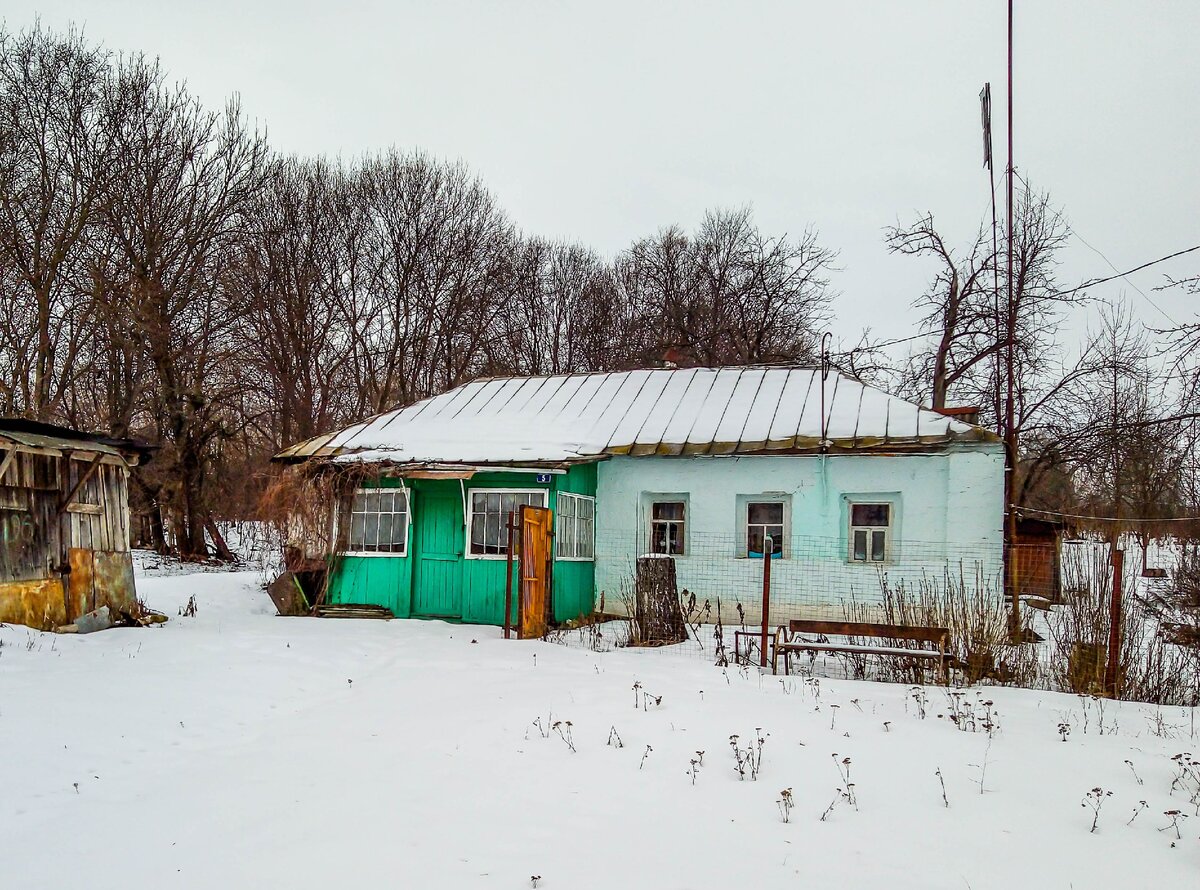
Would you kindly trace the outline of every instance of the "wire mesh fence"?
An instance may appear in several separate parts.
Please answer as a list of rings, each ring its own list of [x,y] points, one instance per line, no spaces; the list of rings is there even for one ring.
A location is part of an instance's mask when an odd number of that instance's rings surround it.
[[[677,553],[655,555],[647,536],[628,531],[606,534],[597,540],[596,586],[599,610],[608,620],[551,635],[556,642],[601,651],[622,647],[636,652],[638,562],[670,558],[674,591],[688,631],[683,641],[653,648],[654,652],[746,669],[770,663],[778,629],[795,620],[881,623],[889,626],[946,628],[954,682],[987,682],[1096,695],[1107,692],[1113,574],[1108,543],[1094,540],[1014,546],[1010,554],[1016,575],[1020,632],[1014,639],[1011,605],[1004,588],[1004,551],[1000,543],[956,543],[888,540],[881,559],[864,558],[852,540],[791,535],[775,547],[764,587],[765,559],[746,536],[709,534],[680,537]],[[1134,557],[1125,562],[1119,650],[1114,658],[1121,697],[1168,704],[1200,705],[1200,647],[1182,645],[1153,603],[1171,583],[1171,573],[1143,571],[1144,559]],[[930,660],[904,656],[903,651],[923,647],[907,639],[846,639],[857,651],[795,653],[787,668],[805,674],[916,683],[935,679]],[[885,658],[863,653],[864,643],[902,651]]]
[[[669,557],[673,562],[677,588],[686,612],[694,612],[701,624],[761,625],[765,602],[769,625],[784,624],[794,618],[860,619],[884,618],[885,591],[941,584],[948,576],[998,597],[1002,597],[1003,549],[997,544],[982,542],[978,544],[887,540],[882,550],[856,549],[853,540],[794,535],[773,542],[769,581],[764,599],[764,561],[759,542],[746,535],[692,534],[680,540],[675,553],[652,552],[649,541],[636,531],[604,533],[597,541],[596,586],[600,612],[625,614],[636,585],[638,559]],[[1022,590],[1027,595],[1049,598],[1056,595],[1050,584],[1031,583]]]

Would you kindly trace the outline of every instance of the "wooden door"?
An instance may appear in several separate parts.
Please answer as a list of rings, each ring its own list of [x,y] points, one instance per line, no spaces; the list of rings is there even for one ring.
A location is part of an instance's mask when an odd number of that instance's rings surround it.
[[[552,512],[549,508],[524,505],[520,509],[519,524],[521,537],[519,574],[520,582],[519,621],[519,635],[521,639],[537,638],[545,635],[550,604],[549,599],[551,562]]]
[[[461,618],[462,613],[462,564],[464,541],[462,502],[458,491],[421,491],[415,498],[413,517],[414,527],[413,538],[415,562],[412,613],[424,617]]]

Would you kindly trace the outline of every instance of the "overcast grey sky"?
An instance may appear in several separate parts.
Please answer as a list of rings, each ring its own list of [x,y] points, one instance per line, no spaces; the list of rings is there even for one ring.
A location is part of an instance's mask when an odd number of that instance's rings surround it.
[[[835,333],[849,339],[868,324],[878,336],[904,336],[929,268],[916,259],[888,256],[882,245],[883,227],[927,210],[964,246],[988,209],[988,182],[981,164],[978,94],[985,80],[993,82],[998,167],[1004,166],[1005,0],[893,0],[756,3],[492,2],[175,2],[4,0],[7,27],[24,28],[38,15],[54,29],[73,22],[111,49],[157,53],[170,71],[213,107],[235,91],[281,152],[351,156],[393,144],[466,161],[479,174],[518,224],[530,233],[585,242],[608,255],[665,224],[694,225],[707,207],[751,204],[762,227],[776,234],[816,226],[825,244],[840,251]],[[1015,141],[1017,170],[1051,192],[1078,234],[1063,258],[1064,284],[1112,273],[1097,249],[1121,270],[1200,242],[1200,110],[1199,0],[1017,0]],[[1194,309],[1181,295],[1154,293],[1164,273],[1200,272],[1200,253],[1140,274],[1132,282],[1176,320],[1193,317]],[[1132,286],[1119,282],[1102,293],[1127,293],[1136,313],[1153,327],[1169,324]]]

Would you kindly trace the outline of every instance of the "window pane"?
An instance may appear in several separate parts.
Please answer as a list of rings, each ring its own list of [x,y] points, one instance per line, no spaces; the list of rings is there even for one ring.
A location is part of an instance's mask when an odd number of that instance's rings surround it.
[[[471,554],[480,554],[484,553],[485,527],[484,515],[480,513],[475,513],[472,518],[471,531]]]
[[[569,558],[575,556],[575,526],[573,518],[561,513],[557,516],[556,531],[557,543],[556,552],[559,557]],[[560,510],[564,499],[560,498]]]
[[[682,523],[673,522],[668,524],[668,534],[669,548],[668,552],[672,554],[682,554],[683,550],[682,531]]]
[[[657,502],[652,505],[652,519],[659,519],[682,520],[684,517],[684,504],[681,502]]]
[[[783,520],[783,504],[776,502],[764,502],[760,503],[748,503],[748,523],[759,524],[781,524]]]
[[[867,533],[865,530],[857,529],[853,531],[853,539],[852,558],[856,561],[866,561],[867,557]]]
[[[667,553],[667,525],[664,523],[653,523],[651,529],[651,536],[650,551],[653,553]]]
[[[772,539],[772,553],[778,555],[782,555],[784,533],[782,525],[776,525],[774,526],[766,526],[764,530]]]
[[[361,513],[354,513],[351,517],[349,536],[349,548],[352,550],[361,550],[364,542],[365,515]]]
[[[497,553],[506,552],[501,547],[501,520],[499,512],[490,512],[486,514],[485,527],[485,551],[489,553]]]
[[[576,506],[577,500],[572,497],[560,494],[558,498],[559,517],[572,518],[576,515]]]
[[[488,513],[499,513],[501,509],[501,495],[496,493],[489,493],[486,495],[485,508]]]
[[[514,521],[517,517],[519,503],[517,496],[512,494],[506,494],[501,496],[501,501],[500,510],[506,522],[509,512],[513,513]]]
[[[855,526],[887,526],[889,521],[890,505],[886,504],[853,504],[851,524]]]
[[[355,512],[365,512],[366,508],[366,496],[365,492],[355,492],[351,509]]]
[[[579,524],[578,533],[579,538],[578,543],[579,548],[578,556],[582,558],[589,559],[594,559],[594,527],[593,520],[589,518],[580,520]]]
[[[392,514],[388,513],[384,513],[379,516],[378,523],[378,541],[382,544],[390,544],[391,540]]]
[[[378,526],[379,516],[375,513],[368,513],[364,515],[365,525],[363,536],[364,543],[368,549],[372,549],[378,542]]]
[[[368,513],[378,513],[379,509],[379,493],[376,489],[366,493],[365,498],[364,511]]]
[[[485,511],[486,503],[486,494],[482,492],[473,492],[471,496],[471,509],[473,513],[481,513]]]
[[[581,499],[578,503],[579,510],[577,515],[591,522],[594,516],[594,501],[589,498],[587,499]]]
[[[886,533],[883,531],[874,531],[872,534],[872,552],[871,557],[873,561],[882,561],[886,559],[885,544]]]
[[[398,513],[394,515],[392,522],[392,532],[391,539],[394,549],[402,551],[405,549],[407,530],[407,513]]]
[[[748,556],[753,557],[761,557],[763,554],[764,540],[764,527],[760,525],[748,526],[747,544]]]

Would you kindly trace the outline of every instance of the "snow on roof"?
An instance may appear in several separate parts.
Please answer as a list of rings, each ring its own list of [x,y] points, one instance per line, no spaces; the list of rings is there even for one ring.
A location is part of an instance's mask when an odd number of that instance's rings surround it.
[[[832,371],[823,382],[819,369],[739,367],[637,371],[554,376],[483,379],[285,449],[275,459],[335,458],[340,461],[411,463],[443,462],[512,464],[526,462],[561,462],[615,455],[735,454],[814,450],[823,446],[835,450],[937,447],[956,442],[996,442],[990,432],[924,408]]]

